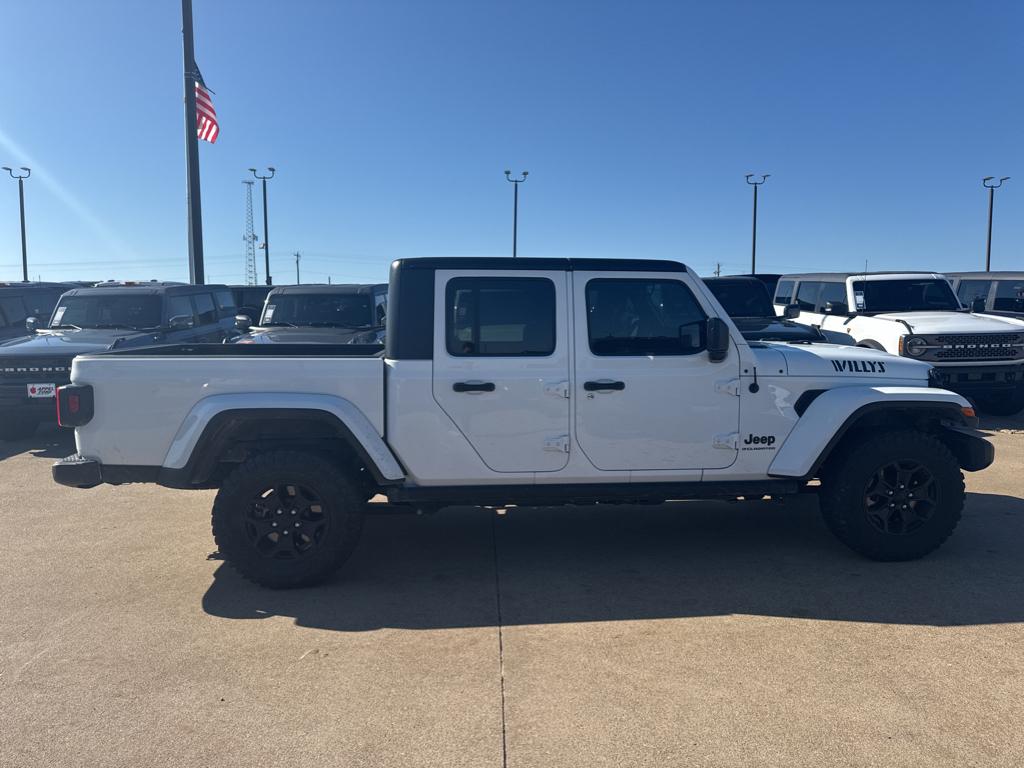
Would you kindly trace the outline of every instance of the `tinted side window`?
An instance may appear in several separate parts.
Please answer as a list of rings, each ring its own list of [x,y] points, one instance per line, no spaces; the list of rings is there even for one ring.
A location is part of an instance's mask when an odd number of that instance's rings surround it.
[[[0,298],[0,309],[5,317],[8,324],[13,325],[23,322],[26,318],[25,307],[20,296],[8,296]]]
[[[207,293],[193,294],[192,298],[195,305],[197,322],[202,325],[209,324],[217,323],[217,314],[212,295]]]
[[[777,285],[775,294],[774,303],[780,305],[788,305],[792,300],[794,281],[780,281]]]
[[[819,311],[824,312],[826,303],[831,303],[833,313],[848,313],[848,307],[846,289],[846,283],[823,283],[819,297]]]
[[[795,303],[797,303],[802,311],[808,311],[812,312],[816,310],[817,298],[822,284],[819,282],[801,282],[798,287]]]
[[[194,314],[192,304],[189,296],[176,295],[167,297],[167,319],[169,320],[178,316],[186,316],[190,318],[194,318]]]
[[[449,354],[455,356],[548,356],[555,350],[555,289],[552,281],[544,278],[453,278],[446,286],[446,345]]]
[[[998,311],[1024,312],[1024,280],[1001,280],[997,282],[995,299],[993,308]]]
[[[959,284],[957,290],[957,296],[964,305],[969,306],[975,298],[981,298],[987,301],[988,296],[991,284],[991,280],[962,280]]]
[[[226,289],[216,290],[214,294],[219,312],[221,317],[233,317],[236,313],[237,309],[232,291]]]
[[[688,355],[703,351],[706,346],[706,315],[687,286],[676,280],[626,279],[591,279],[586,286],[587,319],[590,349],[594,355],[605,356]]]

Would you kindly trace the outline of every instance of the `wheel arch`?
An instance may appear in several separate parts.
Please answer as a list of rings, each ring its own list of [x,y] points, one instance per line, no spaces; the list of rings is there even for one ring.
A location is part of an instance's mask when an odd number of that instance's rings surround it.
[[[935,434],[957,457],[964,469],[971,470],[981,469],[991,463],[991,445],[969,432],[978,420],[963,411],[970,405],[963,397],[950,392],[920,388],[894,388],[854,387],[826,391],[812,401],[781,447],[769,469],[769,475],[776,477],[797,477],[806,481],[817,476],[830,457],[835,456],[845,444],[861,435],[889,429],[913,428]]]
[[[159,483],[175,487],[192,487],[208,485],[215,480],[222,463],[238,463],[258,452],[284,449],[309,450],[328,455],[366,471],[376,486],[394,485],[404,480],[404,472],[394,455],[366,417],[350,402],[340,398],[320,397],[333,402],[284,403],[278,406],[223,402],[202,409],[197,405],[184,423],[167,454],[160,472]]]

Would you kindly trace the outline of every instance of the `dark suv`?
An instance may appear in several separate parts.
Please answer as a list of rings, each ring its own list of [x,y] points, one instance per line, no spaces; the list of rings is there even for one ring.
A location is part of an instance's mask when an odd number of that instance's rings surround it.
[[[233,325],[236,309],[230,289],[221,285],[154,283],[104,283],[92,288],[76,288],[61,294],[47,326],[37,328],[28,336],[0,344],[0,439],[9,440],[30,436],[41,422],[55,422],[55,387],[69,382],[71,363],[75,355],[119,348],[189,342],[221,342],[238,334]]]
[[[388,284],[336,284],[332,285],[299,285],[274,288],[268,295],[258,326],[250,328],[244,321],[240,321],[239,330],[248,332],[234,341],[238,343],[309,343],[332,344],[382,344],[384,340],[387,306]]]
[[[0,283],[0,342],[27,335],[26,320],[31,317],[42,318],[49,317],[59,298],[63,293],[76,286],[72,284],[60,283]]]

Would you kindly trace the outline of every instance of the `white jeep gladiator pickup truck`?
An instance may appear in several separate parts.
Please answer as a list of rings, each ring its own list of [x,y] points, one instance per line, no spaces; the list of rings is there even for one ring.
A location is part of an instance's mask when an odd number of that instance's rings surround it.
[[[971,398],[983,410],[996,415],[1013,415],[1024,409],[1024,324],[1014,319],[976,313],[963,307],[945,276],[934,273],[825,273],[782,276],[777,285],[774,302],[777,314],[784,314],[820,330],[846,332],[856,344],[933,364],[936,383]]]
[[[938,547],[957,526],[965,496],[961,470],[978,471],[993,462],[993,447],[972,430],[977,420],[966,398],[929,385],[929,365],[867,349],[827,344],[746,341],[704,283],[684,265],[663,260],[432,258],[395,261],[391,270],[386,349],[298,345],[178,345],[79,356],[58,398],[60,422],[76,429],[77,452],[52,467],[57,483],[86,488],[102,483],[154,482],[174,488],[219,488],[212,514],[214,535],[223,556],[243,575],[268,587],[292,587],[324,580],[344,562],[357,542],[369,499],[377,493],[414,511],[456,504],[504,507],[818,494],[826,524],[844,543],[871,559],[915,559]]]

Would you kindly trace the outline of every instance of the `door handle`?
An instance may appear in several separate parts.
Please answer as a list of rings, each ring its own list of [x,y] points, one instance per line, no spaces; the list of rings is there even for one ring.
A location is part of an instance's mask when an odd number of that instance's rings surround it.
[[[602,380],[596,381],[588,381],[584,383],[584,390],[589,392],[598,391],[621,391],[625,389],[625,383],[621,381]]]
[[[491,382],[485,382],[471,381],[469,382],[455,382],[452,387],[455,392],[464,393],[468,393],[491,392],[495,391],[495,384]]]

